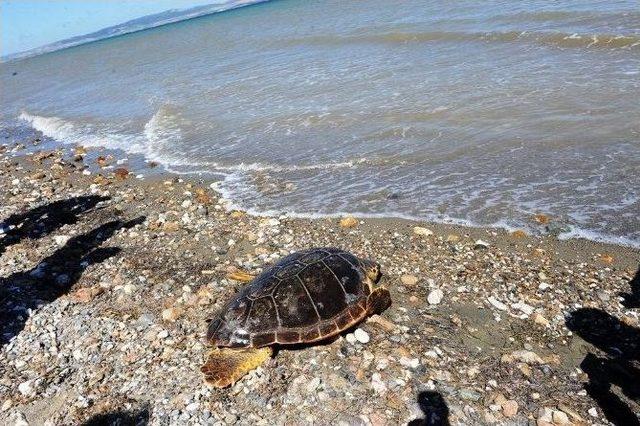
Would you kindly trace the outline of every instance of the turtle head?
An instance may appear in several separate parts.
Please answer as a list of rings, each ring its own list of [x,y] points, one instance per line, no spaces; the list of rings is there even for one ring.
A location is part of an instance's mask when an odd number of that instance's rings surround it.
[[[376,287],[377,284],[382,276],[380,264],[374,261],[366,259],[362,259],[360,260],[363,269],[367,277],[371,282],[371,287]]]

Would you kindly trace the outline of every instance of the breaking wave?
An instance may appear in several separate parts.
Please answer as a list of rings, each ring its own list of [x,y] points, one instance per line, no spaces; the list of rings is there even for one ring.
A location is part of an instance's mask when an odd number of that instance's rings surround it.
[[[183,155],[180,155],[180,144],[182,140],[182,131],[180,125],[180,115],[171,106],[163,106],[146,123],[141,134],[130,134],[114,132],[95,125],[72,122],[58,117],[49,117],[31,114],[25,111],[21,112],[19,119],[29,124],[32,128],[61,143],[91,147],[102,147],[114,150],[121,150],[129,153],[142,155],[149,160],[155,161],[164,165],[172,172],[181,173],[258,172],[284,172],[320,170],[349,168],[368,163],[373,160],[356,159],[345,161],[308,164],[281,165],[256,162],[229,164],[211,161],[197,161],[185,160]],[[176,167],[184,168],[183,172]]]
[[[69,144],[76,144],[91,147],[104,147],[110,149],[119,149],[134,153],[145,154],[145,147],[133,136],[98,130],[93,126],[89,124],[79,124],[53,116],[49,117],[36,115],[23,111],[18,118],[27,123],[36,130],[53,139],[62,143]]]

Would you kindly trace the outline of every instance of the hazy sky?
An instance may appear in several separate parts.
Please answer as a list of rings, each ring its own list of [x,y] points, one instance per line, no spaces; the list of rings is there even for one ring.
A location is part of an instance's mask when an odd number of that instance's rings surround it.
[[[224,0],[0,0],[0,55],[2,56],[31,49],[74,36],[85,34],[132,19],[170,9],[181,9],[205,4],[224,3]]]

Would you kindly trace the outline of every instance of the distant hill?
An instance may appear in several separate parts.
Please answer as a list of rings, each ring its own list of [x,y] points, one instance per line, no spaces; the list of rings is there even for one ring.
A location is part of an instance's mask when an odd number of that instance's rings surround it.
[[[227,2],[200,6],[184,9],[173,9],[158,13],[138,18],[88,34],[74,37],[48,44],[44,46],[13,54],[2,57],[2,62],[20,59],[39,55],[95,41],[101,40],[182,21],[241,7],[253,4],[269,1],[270,0],[228,0]]]

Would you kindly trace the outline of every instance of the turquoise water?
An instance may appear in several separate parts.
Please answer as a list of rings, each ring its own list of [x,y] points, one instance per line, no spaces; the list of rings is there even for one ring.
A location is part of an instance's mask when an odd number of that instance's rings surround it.
[[[203,175],[237,206],[256,213],[319,216],[346,212],[370,216],[396,216],[488,226],[535,228],[531,215],[544,212],[571,231],[564,234],[640,246],[640,14],[638,2],[464,1],[453,2],[369,0],[365,2],[280,0],[217,14],[0,65],[3,133],[32,128],[61,143],[75,143],[120,149],[164,164],[171,171]]]

